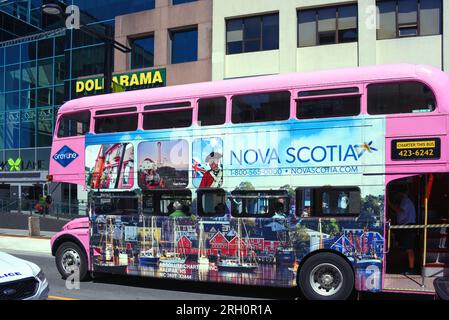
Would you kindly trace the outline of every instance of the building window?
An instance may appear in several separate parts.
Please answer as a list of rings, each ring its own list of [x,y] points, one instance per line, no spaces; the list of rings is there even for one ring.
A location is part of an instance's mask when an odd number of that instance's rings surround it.
[[[435,35],[441,34],[442,14],[442,0],[391,0],[389,1],[380,1],[377,3],[379,15],[379,24],[377,34],[377,39],[388,39],[401,37]]]
[[[271,50],[275,50],[279,49],[279,16],[277,13],[268,15],[258,16],[236,19],[231,19],[226,21],[227,43],[227,54],[234,54],[259,51]]]
[[[80,112],[62,115],[59,122],[58,137],[66,137],[82,135],[86,134],[89,130],[90,122],[90,111],[84,111]]]
[[[431,112],[435,110],[436,103],[436,99],[431,89],[423,84],[415,82],[405,82],[401,83],[393,83],[373,84],[368,86],[368,113],[373,115],[382,114],[416,113],[427,112]]]
[[[296,214],[301,217],[338,216],[356,216],[360,215],[361,209],[361,196],[360,189],[356,187],[319,187],[315,188],[298,188],[296,191]]]
[[[345,6],[331,7],[303,10],[298,11],[298,46],[303,47],[330,44],[353,42],[358,41],[357,16],[357,5],[347,5]]]
[[[198,59],[198,30],[196,27],[194,28],[172,31],[170,31],[171,49],[171,63],[174,64],[195,61]]]
[[[196,0],[172,0],[172,5],[177,5],[186,3],[198,1]]]
[[[290,113],[290,92],[286,91],[287,92],[279,92],[234,96],[232,100],[232,123],[250,123],[255,122],[278,121],[289,119]]]
[[[154,36],[147,36],[147,37],[132,39],[130,40],[131,52],[130,63],[131,69],[136,69],[150,67],[154,67]]]
[[[226,119],[226,97],[218,97],[216,98],[212,98],[200,99],[198,102],[198,125],[203,126],[217,125],[224,124]]]

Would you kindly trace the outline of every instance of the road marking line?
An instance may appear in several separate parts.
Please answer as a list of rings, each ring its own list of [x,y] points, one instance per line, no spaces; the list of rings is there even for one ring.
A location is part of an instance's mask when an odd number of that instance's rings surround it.
[[[48,296],[49,299],[58,300],[81,300],[79,299],[66,297],[51,295]]]

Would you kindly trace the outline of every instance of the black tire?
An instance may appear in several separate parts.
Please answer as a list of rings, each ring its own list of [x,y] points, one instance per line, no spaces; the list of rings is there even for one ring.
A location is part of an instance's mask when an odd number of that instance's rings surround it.
[[[298,273],[298,286],[305,298],[309,300],[346,300],[351,294],[354,288],[354,273],[352,268],[348,262],[343,258],[336,254],[324,252],[312,256],[305,261]],[[319,279],[324,280],[333,279],[327,286],[323,281],[318,281]]]
[[[63,242],[58,248],[55,255],[57,268],[61,275],[63,279],[67,279],[72,273],[67,271],[64,267],[63,262],[64,255],[68,254],[73,255],[76,259],[79,270],[80,281],[87,280],[89,277],[88,272],[88,268],[87,257],[85,251],[79,247],[80,246],[73,242]]]

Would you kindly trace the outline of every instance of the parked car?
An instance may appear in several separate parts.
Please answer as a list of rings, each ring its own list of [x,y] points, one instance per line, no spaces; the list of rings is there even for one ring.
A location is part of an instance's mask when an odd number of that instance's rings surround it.
[[[36,264],[13,256],[4,252],[0,252],[0,300],[43,300],[48,298],[49,288],[48,282],[43,272]]]

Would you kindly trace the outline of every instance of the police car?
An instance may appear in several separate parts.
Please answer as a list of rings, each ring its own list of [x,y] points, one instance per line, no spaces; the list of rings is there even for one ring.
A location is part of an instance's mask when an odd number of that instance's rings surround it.
[[[30,300],[47,299],[49,290],[48,282],[40,268],[35,264],[15,257],[4,252],[0,252],[0,300]]]

